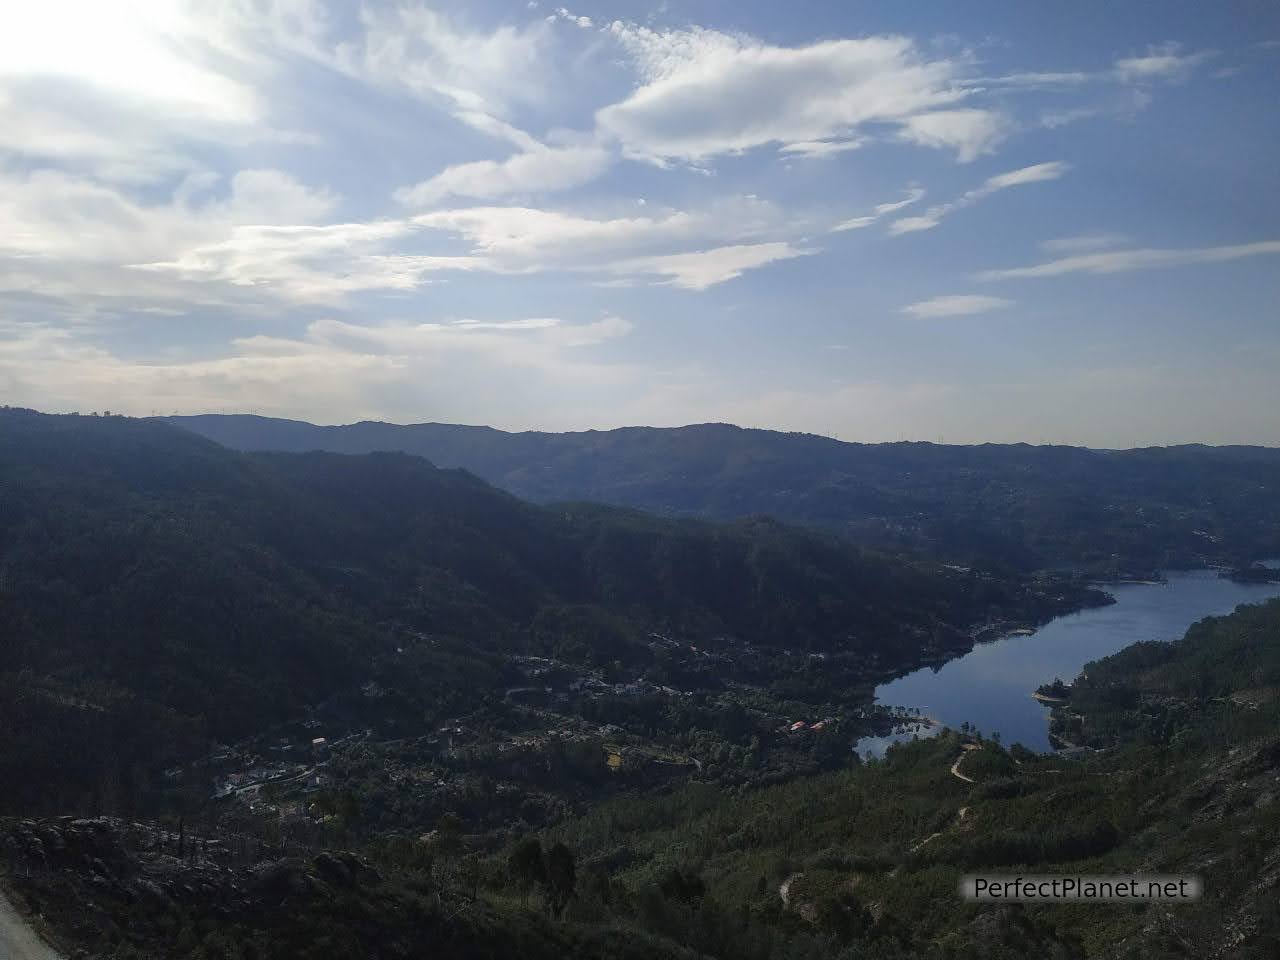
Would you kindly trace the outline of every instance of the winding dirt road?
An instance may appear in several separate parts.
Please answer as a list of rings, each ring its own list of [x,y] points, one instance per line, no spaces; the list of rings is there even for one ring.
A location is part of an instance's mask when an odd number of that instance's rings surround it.
[[[62,956],[46,945],[12,905],[2,891],[0,891],[0,957],[4,960],[63,960]]]
[[[965,744],[962,748],[963,751],[953,764],[950,770],[951,774],[961,780],[971,783],[975,782],[972,778],[960,772],[960,766],[962,761],[969,752],[980,749],[977,745],[971,744]]]

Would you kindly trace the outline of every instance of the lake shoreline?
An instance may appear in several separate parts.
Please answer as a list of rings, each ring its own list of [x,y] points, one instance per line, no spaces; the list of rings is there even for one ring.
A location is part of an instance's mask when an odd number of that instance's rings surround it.
[[[894,742],[918,736],[930,736],[947,726],[954,729],[967,722],[988,733],[999,733],[1006,743],[1019,743],[1037,752],[1053,752],[1051,712],[1066,705],[1035,693],[1056,677],[1066,680],[1078,677],[1088,662],[1106,657],[1143,640],[1176,641],[1194,623],[1205,617],[1229,613],[1241,604],[1261,602],[1280,595],[1280,582],[1240,582],[1213,568],[1164,571],[1161,581],[1114,581],[1107,583],[1109,603],[1087,607],[1056,617],[1029,634],[1009,632],[1001,638],[975,644],[972,650],[941,665],[908,673],[876,688],[876,704],[897,709],[915,710],[936,720],[937,727],[907,729],[860,739],[853,748],[861,754],[877,755]]]

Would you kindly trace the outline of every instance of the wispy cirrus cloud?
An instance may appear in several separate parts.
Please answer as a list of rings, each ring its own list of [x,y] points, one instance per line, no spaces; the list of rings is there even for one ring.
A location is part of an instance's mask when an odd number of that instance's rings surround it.
[[[866,140],[857,138],[847,139],[819,140],[815,141],[802,141],[786,144],[780,149],[783,154],[810,159],[825,157],[848,152],[859,149],[865,145]]]
[[[388,4],[361,8],[361,30],[355,36],[322,49],[320,58],[354,76],[386,88],[400,90],[432,102],[443,102],[465,121],[474,113],[477,124],[483,127],[489,117],[505,118],[517,104],[541,105],[553,99],[556,74],[555,37],[550,25],[538,18],[521,25],[505,24],[492,29],[469,28],[448,15],[421,4]]]
[[[1144,83],[1170,80],[1183,79],[1197,66],[1217,56],[1217,50],[1205,50],[1183,54],[1183,46],[1176,41],[1149,48],[1145,54],[1117,59],[1114,66],[1114,74],[1122,81]]]
[[[993,280],[1050,277],[1079,273],[1108,274],[1185,265],[1226,262],[1259,256],[1280,255],[1280,239],[1243,244],[1183,249],[1138,248],[1076,255],[1024,267],[988,270],[977,274],[980,280]]]
[[[764,243],[732,245],[686,253],[623,260],[609,265],[609,271],[621,274],[653,274],[665,278],[668,283],[685,289],[700,290],[740,277],[746,271],[781,261],[812,254],[815,250],[800,248],[784,240]]]
[[[902,199],[878,204],[873,208],[871,213],[843,220],[830,228],[830,232],[843,232],[851,230],[862,229],[870,226],[882,218],[918,202],[925,194],[925,190],[921,188],[911,188]]]
[[[900,312],[918,319],[928,319],[975,315],[1013,306],[1013,301],[998,297],[981,295],[945,295],[918,302],[902,307]]]
[[[929,208],[923,215],[895,220],[889,226],[889,233],[894,236],[936,228],[943,218],[958,210],[971,206],[993,194],[1013,187],[1059,179],[1070,169],[1069,165],[1059,160],[1029,166],[990,177],[979,187],[969,191],[954,200]]]

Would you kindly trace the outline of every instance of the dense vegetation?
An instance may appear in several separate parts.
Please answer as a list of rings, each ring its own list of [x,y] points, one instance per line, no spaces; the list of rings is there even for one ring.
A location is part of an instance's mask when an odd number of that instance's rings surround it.
[[[746,794],[696,782],[663,797],[618,799],[549,831],[608,879],[595,882],[609,894],[579,905],[584,915],[629,917],[637,925],[722,957],[824,956],[897,957],[911,956],[1272,957],[1280,954],[1280,927],[1273,904],[1280,878],[1280,821],[1275,814],[1275,783],[1280,774],[1280,600],[1196,624],[1179,644],[1139,644],[1089,667],[1071,692],[1072,707],[1084,713],[1089,741],[1102,749],[1077,761],[1037,755],[972,734],[953,733],[892,748],[884,761]],[[961,874],[978,870],[994,873],[1198,873],[1205,878],[1206,898],[1195,906],[1041,906],[1015,910],[1017,927],[1000,929],[988,909],[964,903],[954,893]],[[964,743],[973,748],[960,763],[972,785],[950,774]],[[1012,946],[1022,937],[1031,937],[1035,948]],[[778,892],[788,878],[786,905]]]
[[[1178,643],[1139,642],[1106,659],[1088,664],[1082,676],[1063,692],[1068,702],[1055,710],[1054,727],[1062,736],[1092,747],[1105,747],[1123,739],[1160,747],[1221,749],[1273,730],[1280,715],[1280,644],[1277,640],[1280,601],[1261,606],[1242,608],[1228,618],[1208,618],[1194,625]]]
[[[446,824],[418,839],[392,833],[361,847],[365,859],[322,853],[250,865],[227,845],[182,838],[108,823],[17,825],[6,842],[23,898],[47,916],[79,916],[75,898],[92,894],[99,911],[66,936],[100,956],[137,958],[160,942],[177,958],[324,956],[410,957],[427,945],[450,956],[804,958],[1116,958],[1224,957],[1265,960],[1280,950],[1274,894],[1280,883],[1280,821],[1275,816],[1275,782],[1280,773],[1280,601],[1200,623],[1183,642],[1158,648],[1142,645],[1091,666],[1071,697],[1095,697],[1087,689],[1138,689],[1135,701],[1120,707],[1095,698],[1079,701],[1116,717],[1108,746],[1077,761],[1031,753],[966,730],[892,747],[886,759],[763,789],[742,790],[703,781],[617,798],[494,852],[476,852]],[[1192,873],[1204,877],[1205,897],[1196,905],[975,905],[955,894],[960,876],[970,872],[1067,874]],[[1152,705],[1168,710],[1158,732],[1148,724]],[[960,754],[968,782],[952,774]]]
[[[1280,884],[1280,821],[1274,816],[1280,751],[1280,601],[1197,624],[1179,644],[1139,644],[1043,691],[1056,698],[1054,728],[1080,757],[1040,756],[967,728],[891,748],[885,760],[861,763],[848,745],[879,717],[869,702],[875,681],[968,648],[983,627],[1035,622],[1091,601],[1079,583],[1052,577],[1012,577],[872,552],[844,538],[756,518],[729,523],[654,518],[616,507],[526,504],[470,475],[405,454],[238,453],[163,422],[0,411],[0,731],[0,877],[22,908],[44,916],[63,946],[95,960],[454,956],[744,958],[1055,958],[1274,957],[1280,950],[1274,895]],[[1201,873],[1208,893],[1196,906],[977,906],[955,896],[959,876],[972,872]],[[1262,454],[1186,451],[1198,471],[1237,457],[1232,490],[1265,481]],[[1068,549],[1048,525],[1036,536],[1043,549]],[[1134,534],[1145,551],[1166,534]],[[1183,496],[1176,476],[1161,496]]]
[[[688,676],[654,652],[654,632],[712,651],[729,643],[845,656],[849,673],[874,656],[880,674],[969,642],[964,627],[997,614],[1041,618],[1086,599],[1079,590],[1054,599],[1017,583],[872,555],[834,538],[755,519],[730,525],[664,520],[597,506],[534,507],[466,475],[405,455],[242,455],[164,423],[111,417],[56,417],[5,409],[0,423],[0,726],[18,734],[0,740],[1,804],[12,810],[135,809],[151,792],[159,771],[202,754],[214,739],[233,743],[373,681],[392,692],[378,704],[400,718],[402,735],[502,699],[502,690],[522,683],[510,664],[514,654],[552,656],[572,669],[679,682]]]
[[[318,449],[350,453],[395,449],[422,455],[438,465],[463,467],[500,487],[533,501],[592,500],[660,513],[728,519],[760,513],[848,535],[863,543],[970,563],[1021,570],[1072,566],[1099,576],[1146,575],[1163,568],[1222,563],[1241,565],[1280,553],[1280,451],[1268,448],[1191,446],[1110,451],[1054,446],[1005,445],[953,446],[925,443],[856,444],[814,436],[709,424],[671,429],[636,428],[578,433],[507,433],[489,428],[439,424],[397,425],[369,422],[333,427],[247,416],[174,417],[183,426],[238,449],[304,451]]]

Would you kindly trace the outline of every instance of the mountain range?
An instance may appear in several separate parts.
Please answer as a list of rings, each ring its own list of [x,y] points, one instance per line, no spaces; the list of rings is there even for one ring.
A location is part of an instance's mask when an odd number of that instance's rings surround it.
[[[441,467],[460,467],[522,498],[541,503],[584,500],[636,508],[661,515],[729,519],[759,514],[834,532],[863,544],[969,564],[1021,571],[1069,567],[1101,578],[1150,574],[1160,568],[1243,564],[1280,553],[1280,448],[1197,445],[1120,450],[1019,444],[964,446],[917,443],[858,444],[811,435],[705,424],[673,428],[640,427],[571,433],[505,432],[490,428],[432,423],[405,425],[371,422],[334,426],[242,415],[173,417],[172,422],[237,450],[328,451],[352,454],[395,450],[422,456]]]

